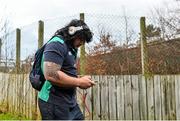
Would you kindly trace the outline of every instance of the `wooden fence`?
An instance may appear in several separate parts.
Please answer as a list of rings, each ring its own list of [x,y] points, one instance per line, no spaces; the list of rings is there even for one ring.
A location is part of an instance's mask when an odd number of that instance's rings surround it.
[[[92,76],[92,80],[96,81],[96,86],[87,90],[82,90],[78,89],[77,96],[78,102],[85,115],[86,119],[90,119],[103,120],[108,119],[129,120],[134,119],[132,120],[146,119],[150,120],[157,119],[155,120],[172,119],[180,119],[180,75],[155,75],[151,77],[147,78],[141,75],[120,75],[118,76]],[[34,91],[29,83],[28,76],[27,74],[18,74],[20,75],[12,74],[8,74],[0,73],[0,90],[1,94],[0,97],[1,111],[2,107],[7,111],[17,114],[24,115],[29,118],[34,119],[40,118],[38,112],[36,92]],[[82,100],[82,96],[80,93],[84,93],[88,92],[86,98],[87,107],[86,109]]]

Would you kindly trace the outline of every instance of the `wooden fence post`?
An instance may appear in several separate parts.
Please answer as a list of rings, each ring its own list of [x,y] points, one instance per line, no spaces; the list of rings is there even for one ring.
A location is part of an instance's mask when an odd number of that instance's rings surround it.
[[[140,42],[141,40],[141,58],[142,70],[142,74],[145,75],[149,74],[148,63],[147,47],[146,34],[146,28],[145,17],[141,17],[140,20],[140,25],[141,37]]]
[[[44,22],[40,20],[38,23],[38,49],[42,47],[44,42]],[[38,108],[38,102],[37,104],[38,98],[38,93],[39,92],[35,91],[35,104],[36,108],[35,106],[33,113],[34,111],[33,115],[34,113],[35,115],[34,114],[32,118],[35,119],[39,119],[40,118],[40,114]]]
[[[141,102],[140,107],[140,119],[145,120],[149,118],[151,119],[153,117],[149,116],[151,115],[150,113],[148,118],[148,108],[149,108],[147,104],[151,102],[148,102],[147,100],[147,96],[148,92],[147,87],[147,82],[148,78],[147,77],[149,76],[148,61],[147,47],[146,34],[146,24],[145,17],[141,17],[140,20],[140,33],[141,37],[140,35],[141,47],[141,58],[142,70],[142,74],[140,82],[139,81],[140,87],[140,98]]]
[[[80,48],[80,75],[84,75],[85,73],[85,45],[82,45]],[[84,13],[80,13],[80,20],[83,20],[84,22]]]
[[[38,31],[38,48],[41,48],[43,46],[44,34],[44,22],[40,20],[39,22]]]
[[[85,75],[85,44],[81,46],[80,49],[80,75]],[[84,13],[80,13],[80,20],[84,21]],[[84,104],[82,105],[84,117],[86,115],[85,106]],[[84,95],[84,90],[83,93]]]
[[[20,71],[20,51],[21,45],[20,47],[21,41],[20,43],[21,39],[21,31],[18,27],[16,30],[16,73],[19,73]]]

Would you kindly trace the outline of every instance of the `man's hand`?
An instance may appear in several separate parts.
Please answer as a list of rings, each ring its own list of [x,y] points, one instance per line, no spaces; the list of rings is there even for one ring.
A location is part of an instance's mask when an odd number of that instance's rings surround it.
[[[78,82],[79,88],[84,89],[90,88],[91,87],[95,85],[95,82],[91,80],[91,77],[89,76],[85,76],[78,78]]]

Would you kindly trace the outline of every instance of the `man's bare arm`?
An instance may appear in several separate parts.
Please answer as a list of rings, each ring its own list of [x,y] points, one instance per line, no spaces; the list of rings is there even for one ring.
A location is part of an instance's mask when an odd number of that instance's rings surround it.
[[[50,81],[54,84],[61,87],[79,87],[83,89],[86,89],[94,85],[95,85],[94,81],[92,81],[90,76],[84,76],[80,78],[77,78],[69,76],[63,72],[61,71],[60,70],[61,67],[57,64],[52,62],[44,62],[44,74],[46,79]]]
[[[54,84],[58,86],[65,87],[75,87],[79,86],[78,83],[77,78],[71,77],[64,73],[65,72],[60,71],[61,67],[61,66],[55,63],[51,62],[44,62],[44,74],[46,79],[50,81]]]
[[[51,62],[44,62],[44,72],[45,76],[53,77],[55,80],[60,80],[58,73],[58,72],[61,68],[61,66],[55,63]]]

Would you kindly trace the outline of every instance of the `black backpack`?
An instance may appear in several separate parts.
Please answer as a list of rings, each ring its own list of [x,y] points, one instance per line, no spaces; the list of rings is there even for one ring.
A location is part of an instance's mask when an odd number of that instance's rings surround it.
[[[45,43],[45,45],[36,51],[34,58],[34,62],[31,70],[29,75],[29,79],[31,84],[33,88],[39,91],[40,91],[46,79],[45,78],[43,72],[41,68],[41,63],[44,50],[44,49],[46,45]]]
[[[44,76],[43,72],[41,68],[41,63],[43,54],[46,44],[50,42],[53,37],[55,37],[54,35],[48,42],[39,49],[36,51],[34,58],[34,62],[31,70],[29,75],[29,79],[31,84],[33,88],[39,91],[40,91],[43,85],[46,80]],[[63,37],[59,35],[56,35],[56,37],[60,38],[58,39],[63,39]]]

